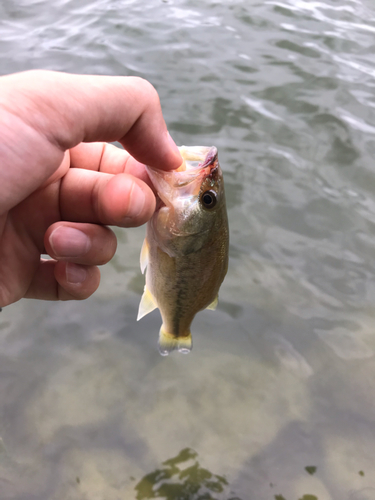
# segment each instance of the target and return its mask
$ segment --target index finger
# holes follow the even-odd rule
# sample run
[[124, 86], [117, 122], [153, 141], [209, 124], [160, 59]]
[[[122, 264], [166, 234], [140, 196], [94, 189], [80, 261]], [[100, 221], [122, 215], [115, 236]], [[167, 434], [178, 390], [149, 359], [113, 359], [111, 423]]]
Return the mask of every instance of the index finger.
[[169, 136], [162, 112], [158, 95], [154, 87], [147, 81], [138, 77], [124, 77], [77, 75], [41, 70], [33, 70], [26, 72], [2, 77], [5, 87], [2, 91], [2, 101], [8, 100], [8, 104], [15, 104], [13, 111], [19, 111], [22, 104], [22, 118], [65, 150], [73, 147], [82, 142], [108, 141], [107, 142], [119, 141], [131, 155], [141, 162], [165, 170], [177, 168], [183, 162], [176, 146]]
[[182, 159], [175, 144], [170, 138], [163, 118], [158, 94], [152, 85], [143, 79], [135, 77], [121, 77], [77, 75], [40, 70], [35, 70], [27, 72], [0, 77], [0, 106], [4, 112], [1, 116], [0, 124], [5, 145], [2, 151], [2, 163], [5, 167], [0, 174], [0, 184], [4, 189], [5, 196], [0, 204], [1, 209], [9, 208], [32, 192], [57, 169], [62, 159], [64, 151], [73, 147], [82, 142], [104, 141], [108, 142], [119, 141], [134, 158], [142, 163], [166, 170], [178, 168]]

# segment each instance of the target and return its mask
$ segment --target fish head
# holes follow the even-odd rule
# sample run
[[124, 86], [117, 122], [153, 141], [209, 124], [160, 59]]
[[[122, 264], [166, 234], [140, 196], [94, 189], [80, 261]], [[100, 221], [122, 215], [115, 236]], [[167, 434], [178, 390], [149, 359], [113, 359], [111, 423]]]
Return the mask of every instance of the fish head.
[[217, 149], [213, 147], [189, 147], [181, 146], [180, 151], [184, 161], [178, 170], [166, 172], [147, 167], [148, 174], [158, 194], [157, 209], [149, 224], [152, 237], [156, 238], [161, 249], [170, 255], [191, 253], [204, 246], [216, 226], [226, 222], [226, 215], [224, 185], [222, 172], [219, 164]]

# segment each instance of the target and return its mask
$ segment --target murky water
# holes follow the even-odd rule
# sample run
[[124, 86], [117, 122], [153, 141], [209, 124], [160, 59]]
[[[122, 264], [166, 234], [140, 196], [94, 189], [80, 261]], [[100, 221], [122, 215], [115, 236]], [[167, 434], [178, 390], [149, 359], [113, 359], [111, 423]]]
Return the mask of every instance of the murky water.
[[102, 270], [102, 285], [93, 298], [79, 303], [20, 302], [5, 309], [0, 316], [0, 500], [142, 500], [150, 498], [196, 500], [375, 500], [375, 8], [371, 0], [319, 1], [287, 0], [248, 1], [172, 0], [56, 0], [52, 3], [30, 0], [3, 0], [0, 5], [0, 73], [36, 68], [114, 75], [142, 75], [157, 87], [170, 132], [178, 144], [217, 145], [225, 175], [231, 232], [230, 269], [221, 291], [218, 310], [200, 312], [193, 324], [194, 349], [191, 355], [161, 358], [156, 347], [160, 320], [158, 311], [136, 323], [137, 307], [144, 283], [137, 262], [145, 228], [118, 230], [119, 248], [114, 260]]

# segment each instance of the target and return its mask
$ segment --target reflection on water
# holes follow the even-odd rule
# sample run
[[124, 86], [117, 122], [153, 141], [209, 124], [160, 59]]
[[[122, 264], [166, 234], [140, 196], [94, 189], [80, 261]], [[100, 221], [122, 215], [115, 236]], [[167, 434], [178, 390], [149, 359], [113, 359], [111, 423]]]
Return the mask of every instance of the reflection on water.
[[134, 489], [137, 491], [136, 500], [145, 500], [155, 498], [169, 500], [220, 500], [225, 498], [225, 500], [241, 500], [240, 498], [232, 496], [229, 498], [225, 493], [228, 489], [228, 482], [224, 477], [212, 473], [199, 465], [197, 453], [193, 449], [186, 448], [180, 452], [177, 456], [162, 463], [164, 467], [144, 476]]
[[[146, 500], [156, 498], [160, 500], [242, 500], [237, 496], [232, 496], [235, 494], [230, 489], [228, 482], [224, 476], [217, 475], [200, 466], [197, 452], [190, 448], [185, 448], [176, 456], [163, 462], [163, 467], [155, 470], [155, 471], [146, 475], [139, 481], [135, 487], [136, 495], [136, 500]], [[297, 500], [318, 500], [318, 497], [312, 494], [305, 494]], [[305, 469], [308, 474], [313, 475], [317, 469], [315, 466], [306, 466]], [[280, 494], [274, 494], [274, 500], [291, 500]], [[249, 495], [246, 499], [251, 499], [251, 485], [249, 485]], [[269, 487], [273, 488], [276, 486], [271, 483]]]
[[306, 472], [307, 472], [311, 475], [315, 474], [315, 473], [317, 469], [317, 467], [315, 466], [306, 466], [305, 468]]
[[[305, 495], [304, 495], [300, 498], [297, 500], [318, 500], [318, 498], [314, 495], [307, 494]], [[275, 500], [289, 500], [282, 495], [275, 495]]]

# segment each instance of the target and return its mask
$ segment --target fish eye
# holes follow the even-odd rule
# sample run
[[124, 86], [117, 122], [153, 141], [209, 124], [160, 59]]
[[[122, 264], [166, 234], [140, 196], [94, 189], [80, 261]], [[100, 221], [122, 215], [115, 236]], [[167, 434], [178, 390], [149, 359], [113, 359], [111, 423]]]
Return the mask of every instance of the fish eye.
[[201, 200], [205, 208], [210, 209], [211, 209], [216, 205], [217, 199], [215, 191], [209, 190], [205, 192], [204, 192], [202, 196], [201, 195]]

